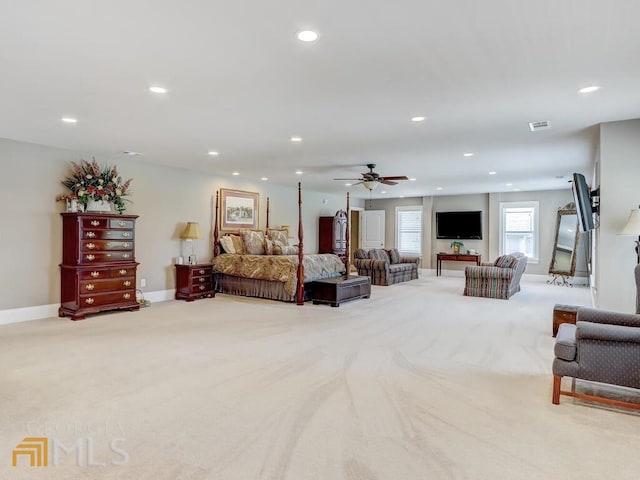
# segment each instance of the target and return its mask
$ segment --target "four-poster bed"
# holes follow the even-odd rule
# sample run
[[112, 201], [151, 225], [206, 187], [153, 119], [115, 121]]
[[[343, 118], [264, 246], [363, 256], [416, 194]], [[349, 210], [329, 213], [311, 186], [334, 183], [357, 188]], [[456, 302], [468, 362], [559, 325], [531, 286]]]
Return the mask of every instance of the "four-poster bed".
[[[310, 299], [309, 291], [304, 285], [318, 280], [343, 276], [346, 272], [345, 265], [339, 257], [333, 254], [304, 254], [304, 240], [302, 220], [302, 200], [301, 183], [298, 183], [298, 243], [294, 246], [288, 245], [288, 241], [278, 231], [269, 227], [269, 199], [267, 198], [266, 235], [261, 231], [225, 232], [221, 237], [219, 228], [220, 217], [219, 195], [216, 191], [214, 230], [213, 263], [217, 287], [217, 291], [223, 293], [271, 299], [290, 302], [294, 302], [298, 305], [303, 305], [304, 301]], [[233, 251], [229, 244], [239, 245], [239, 236], [250, 246], [251, 254], [222, 253], [220, 246], [227, 246]], [[284, 254], [273, 254], [269, 249], [269, 241], [272, 245], [273, 251], [279, 251]], [[260, 237], [264, 239], [264, 250], [258, 245]]]

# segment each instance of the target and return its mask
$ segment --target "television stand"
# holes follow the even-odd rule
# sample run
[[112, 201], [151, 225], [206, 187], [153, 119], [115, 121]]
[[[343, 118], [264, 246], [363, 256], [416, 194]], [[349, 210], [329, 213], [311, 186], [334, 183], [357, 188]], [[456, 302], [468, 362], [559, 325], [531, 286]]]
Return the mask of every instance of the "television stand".
[[465, 254], [443, 253], [437, 253], [437, 271], [436, 275], [439, 276], [441, 275], [442, 265], [442, 261], [470, 262], [472, 262], [479, 266], [481, 261], [481, 254]]

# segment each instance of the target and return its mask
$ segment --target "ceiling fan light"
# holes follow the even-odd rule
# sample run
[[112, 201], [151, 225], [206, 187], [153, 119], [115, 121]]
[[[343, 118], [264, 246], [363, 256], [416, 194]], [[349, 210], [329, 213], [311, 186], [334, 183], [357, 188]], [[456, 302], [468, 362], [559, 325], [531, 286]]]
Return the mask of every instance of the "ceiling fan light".
[[379, 184], [379, 182], [370, 180], [367, 180], [362, 182], [363, 186], [369, 190], [373, 190], [377, 188]]

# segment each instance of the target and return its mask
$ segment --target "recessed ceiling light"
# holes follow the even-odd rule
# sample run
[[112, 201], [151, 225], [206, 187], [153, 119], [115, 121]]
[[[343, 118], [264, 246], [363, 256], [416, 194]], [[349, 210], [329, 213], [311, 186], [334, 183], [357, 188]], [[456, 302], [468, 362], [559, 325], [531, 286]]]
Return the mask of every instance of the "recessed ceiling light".
[[296, 136], [292, 136], [290, 139], [291, 142], [298, 143], [303, 141], [302, 137]]
[[383, 194], [386, 194], [388, 192], [384, 190], [379, 193]]
[[463, 156], [466, 157], [470, 157], [474, 156], [474, 153], [468, 152], [467, 153], [463, 153]]
[[427, 118], [424, 116], [413, 116], [412, 118], [411, 116], [411, 121], [414, 122], [421, 122], [425, 120]]
[[513, 184], [511, 183], [507, 183], [504, 185], [508, 186], [512, 186]]
[[237, 176], [241, 173], [238, 172], [232, 172], [232, 175]]
[[208, 151], [208, 155], [213, 156], [218, 156], [220, 152], [216, 151], [211, 150], [213, 151]]
[[490, 175], [495, 175], [498, 173], [494, 171], [491, 171], [487, 173]]
[[268, 179], [268, 177], [261, 177], [262, 182], [263, 181], [267, 181]]
[[399, 198], [403, 198], [406, 196], [404, 195], [400, 195]]
[[159, 86], [151, 86], [150, 88], [149, 86], [149, 91], [159, 94], [163, 94], [167, 93], [167, 89], [163, 87]]
[[345, 183], [345, 186], [349, 187], [353, 185], [350, 183]]
[[296, 35], [296, 36], [300, 41], [305, 42], [313, 42], [317, 40], [319, 36], [317, 32], [310, 30], [302, 30], [304, 31], [299, 31]]
[[79, 121], [75, 118], [69, 117], [63, 117], [62, 116], [61, 121], [65, 123], [74, 124], [78, 122]]
[[578, 92], [583, 94], [592, 93], [600, 89], [602, 87], [595, 85], [591, 86], [584, 87], [579, 89]]
[[515, 188], [514, 190], [513, 188], [513, 191], [517, 191], [516, 192], [521, 190], [519, 188]]
[[302, 175], [303, 173], [304, 172], [299, 170], [295, 172], [297, 176], [298, 175]]
[[410, 181], [416, 181], [416, 178], [409, 178]]
[[443, 187], [436, 187], [436, 190], [440, 191], [443, 190]]
[[143, 156], [143, 154], [139, 152], [131, 151], [124, 151], [122, 152], [124, 155], [133, 156]]

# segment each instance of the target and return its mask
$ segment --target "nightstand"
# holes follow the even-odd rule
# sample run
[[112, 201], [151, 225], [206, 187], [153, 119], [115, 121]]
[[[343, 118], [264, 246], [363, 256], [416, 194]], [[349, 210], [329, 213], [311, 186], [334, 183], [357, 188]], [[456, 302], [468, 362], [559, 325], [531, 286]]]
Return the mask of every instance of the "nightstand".
[[213, 277], [213, 269], [212, 264], [206, 263], [197, 264], [175, 265], [176, 269], [176, 291], [175, 298], [190, 301], [199, 298], [215, 296]]

